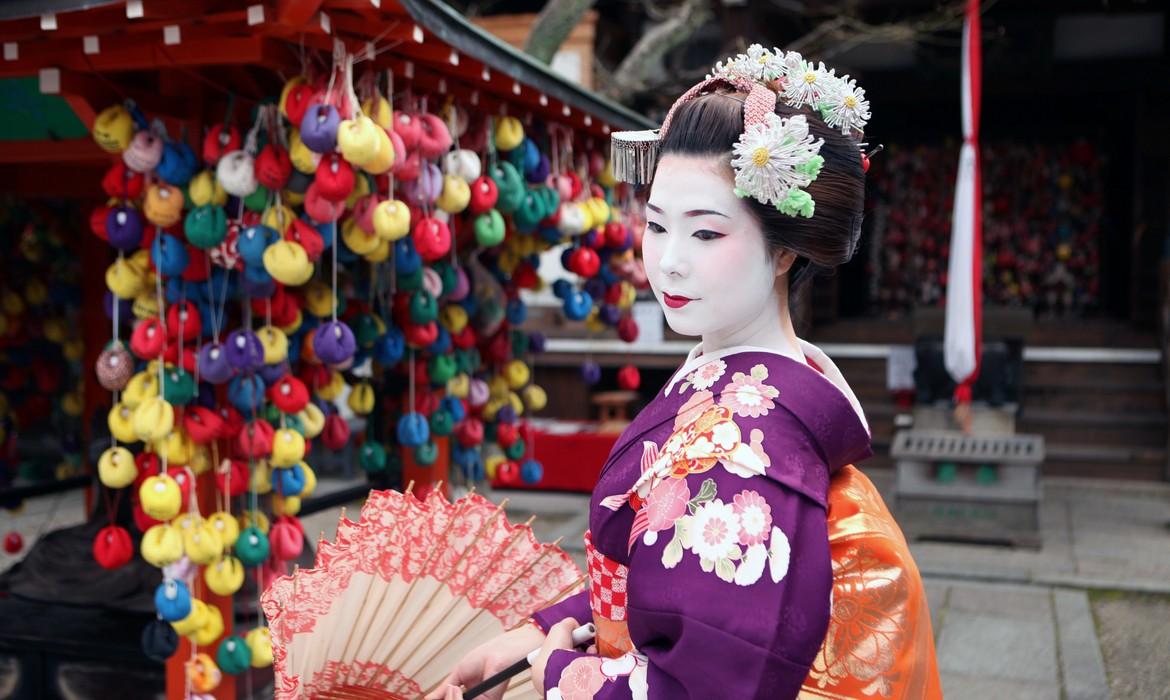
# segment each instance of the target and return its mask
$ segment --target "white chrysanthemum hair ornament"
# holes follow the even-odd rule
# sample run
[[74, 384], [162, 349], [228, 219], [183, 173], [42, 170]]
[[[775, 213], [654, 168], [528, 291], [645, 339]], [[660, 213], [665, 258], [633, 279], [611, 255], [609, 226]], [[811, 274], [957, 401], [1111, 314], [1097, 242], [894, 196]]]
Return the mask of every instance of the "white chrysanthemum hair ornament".
[[819, 152], [824, 142], [811, 136], [805, 115], [782, 117], [775, 113], [777, 98], [796, 110], [806, 106], [816, 110], [827, 125], [859, 140], [871, 114], [863, 89], [847, 76], [837, 76], [822, 63], [814, 64], [795, 52], [781, 52], [753, 44], [746, 52], [717, 63], [712, 74], [682, 95], [672, 106], [659, 131], [616, 132], [612, 137], [614, 172], [618, 179], [635, 184], [647, 184], [652, 178], [657, 159], [657, 148], [678, 108], [698, 96], [726, 86], [747, 94], [744, 109], [744, 130], [734, 147], [731, 164], [735, 173], [735, 193], [741, 197], [751, 197], [790, 216], [813, 217], [816, 203], [805, 189], [818, 177], [824, 161]]

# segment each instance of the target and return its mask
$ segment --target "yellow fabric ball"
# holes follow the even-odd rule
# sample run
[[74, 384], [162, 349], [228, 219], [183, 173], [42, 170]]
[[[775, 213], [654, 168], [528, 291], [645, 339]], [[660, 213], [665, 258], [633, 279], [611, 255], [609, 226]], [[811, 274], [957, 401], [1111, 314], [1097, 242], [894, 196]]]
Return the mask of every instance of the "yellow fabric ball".
[[312, 283], [305, 288], [304, 294], [306, 307], [311, 315], [320, 318], [331, 316], [336, 305], [336, 300], [330, 287], [321, 283]]
[[198, 444], [193, 442], [192, 455], [188, 465], [197, 477], [211, 470], [213, 466], [211, 452], [207, 445]]
[[362, 169], [369, 173], [376, 175], [382, 174], [390, 170], [393, 166], [399, 154], [396, 154], [391, 139], [384, 129], [378, 128], [376, 135], [379, 143], [377, 151], [373, 158], [363, 164]]
[[223, 542], [225, 547], [229, 547], [234, 546], [239, 536], [240, 528], [238, 522], [230, 513], [223, 511], [217, 511], [209, 516], [207, 519], [212, 528], [218, 532]]
[[205, 568], [204, 578], [208, 588], [218, 595], [225, 596], [230, 596], [239, 591], [243, 584], [245, 575], [244, 567], [238, 558], [231, 556], [225, 556]]
[[289, 207], [282, 204], [282, 205], [269, 208], [265, 213], [263, 217], [263, 224], [273, 229], [282, 235], [297, 217], [295, 212]]
[[539, 411], [546, 407], [547, 403], [547, 395], [544, 389], [537, 385], [533, 384], [524, 388], [522, 393], [523, 399], [528, 409], [533, 412]]
[[348, 248], [358, 255], [365, 255], [374, 251], [378, 246], [380, 240], [378, 236], [368, 234], [357, 225], [357, 221], [352, 218], [346, 221], [342, 226], [341, 236]]
[[299, 420], [304, 431], [304, 436], [309, 439], [313, 439], [320, 435], [323, 430], [325, 422], [325, 416], [319, 407], [315, 403], [310, 402], [299, 412], [296, 415]]
[[272, 664], [272, 644], [269, 629], [265, 627], [258, 627], [248, 632], [244, 640], [252, 654], [251, 665], [255, 668], [266, 668]]
[[367, 382], [361, 382], [353, 387], [348, 397], [347, 402], [350, 408], [358, 415], [367, 415], [372, 412], [375, 404], [375, 394], [372, 386]]
[[263, 253], [263, 262], [265, 270], [277, 281], [287, 286], [300, 286], [311, 279], [314, 269], [304, 248], [296, 241], [282, 240], [268, 246]]
[[302, 492], [298, 495], [301, 499], [310, 496], [315, 490], [317, 486], [317, 478], [315, 472], [307, 463], [302, 461], [300, 464], [304, 478], [304, 487]]
[[468, 322], [468, 314], [463, 306], [456, 304], [449, 304], [442, 309], [439, 319], [441, 324], [446, 330], [452, 334], [458, 334], [465, 328]]
[[289, 155], [291, 163], [296, 170], [304, 174], [311, 175], [315, 174], [320, 157], [303, 144], [298, 129], [290, 129], [289, 138]]
[[366, 100], [362, 103], [362, 112], [376, 124], [384, 129], [390, 129], [393, 125], [393, 110], [389, 102], [386, 98], [380, 95]]
[[284, 332], [272, 326], [265, 326], [258, 331], [257, 335], [263, 348], [265, 364], [277, 364], [288, 358], [288, 338]]
[[106, 108], [95, 117], [92, 129], [92, 136], [99, 147], [110, 153], [118, 154], [127, 149], [133, 137], [134, 131], [134, 122], [128, 110], [121, 104], [116, 104]]
[[107, 487], [114, 489], [123, 488], [132, 484], [137, 476], [138, 471], [132, 454], [126, 448], [118, 446], [106, 449], [99, 458], [98, 465], [99, 480]]
[[380, 238], [387, 241], [396, 241], [406, 236], [410, 231], [411, 217], [408, 205], [400, 200], [391, 200], [387, 199], [380, 202], [376, 205], [372, 214], [373, 223], [376, 235]]
[[496, 148], [501, 151], [510, 151], [520, 146], [524, 138], [524, 131], [522, 123], [516, 117], [506, 116], [499, 119], [496, 124], [495, 135], [495, 140]]
[[345, 382], [343, 377], [339, 371], [332, 371], [330, 375], [330, 381], [327, 385], [317, 388], [317, 395], [324, 400], [331, 401], [337, 399], [341, 394], [345, 386]]
[[447, 394], [453, 397], [463, 399], [468, 397], [470, 385], [470, 377], [465, 373], [458, 373], [447, 382]]
[[353, 119], [343, 120], [339, 124], [337, 132], [337, 147], [343, 158], [356, 167], [361, 167], [376, 158], [383, 142], [378, 137], [379, 126], [369, 116], [362, 114]]
[[139, 490], [140, 503], [145, 513], [156, 520], [164, 521], [169, 520], [179, 514], [182, 507], [182, 496], [180, 487], [174, 478], [166, 474], [153, 475], [144, 480]]
[[274, 432], [270, 462], [271, 466], [278, 467], [290, 467], [298, 463], [304, 458], [306, 445], [304, 437], [297, 431], [290, 429], [279, 429]]
[[282, 496], [274, 494], [272, 498], [272, 507], [275, 515], [295, 516], [300, 511], [302, 503], [300, 496]]
[[140, 547], [143, 558], [154, 567], [162, 568], [178, 561], [183, 557], [183, 538], [178, 529], [168, 523], [161, 523], [153, 526], [144, 533]]
[[210, 170], [203, 170], [195, 175], [188, 184], [187, 189], [187, 194], [191, 207], [194, 208], [205, 206], [211, 203], [215, 194], [215, 178], [213, 174]]
[[378, 243], [374, 250], [363, 255], [362, 258], [368, 262], [377, 264], [385, 261], [389, 259], [392, 247], [390, 242], [382, 239], [377, 239]]
[[188, 530], [184, 533], [184, 549], [187, 556], [192, 562], [201, 565], [206, 565], [216, 560], [222, 555], [224, 547], [223, 541], [218, 532], [210, 523], [204, 521], [195, 527]]
[[203, 601], [193, 597], [191, 611], [188, 616], [182, 619], [171, 623], [177, 634], [184, 636], [190, 636], [206, 624], [209, 614], [209, 606]]
[[122, 392], [122, 403], [131, 409], [135, 409], [149, 398], [159, 397], [157, 372], [153, 372], [148, 369], [133, 375]]
[[171, 465], [188, 465], [191, 461], [194, 451], [194, 444], [185, 431], [177, 427], [166, 437], [153, 443], [155, 451], [162, 459], [166, 459]]
[[260, 495], [268, 494], [272, 491], [271, 468], [265, 460], [259, 460], [254, 463], [250, 477], [249, 488]]
[[505, 367], [504, 372], [504, 376], [510, 389], [517, 390], [528, 384], [531, 374], [529, 367], [522, 360], [516, 359], [512, 359]]
[[134, 266], [124, 258], [119, 257], [107, 269], [105, 276], [106, 285], [111, 292], [120, 299], [133, 299], [141, 293], [144, 287], [144, 281], [142, 273]]
[[167, 437], [172, 431], [175, 424], [174, 410], [170, 403], [158, 396], [153, 396], [143, 400], [135, 410], [133, 419], [135, 432], [139, 439], [145, 442], [152, 442]]
[[262, 511], [246, 510], [240, 514], [238, 519], [241, 530], [250, 527], [255, 527], [266, 535], [269, 531], [270, 525], [269, 519]]
[[117, 402], [110, 410], [107, 417], [107, 424], [113, 437], [119, 442], [130, 443], [139, 441], [133, 425], [134, 410], [122, 402]]
[[[224, 623], [221, 611], [217, 606], [208, 605], [208, 614], [203, 626], [196, 630], [190, 639], [198, 646], [210, 646], [224, 634]], [[202, 654], [206, 659], [202, 666], [206, 675], [203, 680], [195, 682], [195, 689], [201, 692], [207, 692], [214, 689], [218, 684], [221, 677], [218, 669], [206, 654]]]

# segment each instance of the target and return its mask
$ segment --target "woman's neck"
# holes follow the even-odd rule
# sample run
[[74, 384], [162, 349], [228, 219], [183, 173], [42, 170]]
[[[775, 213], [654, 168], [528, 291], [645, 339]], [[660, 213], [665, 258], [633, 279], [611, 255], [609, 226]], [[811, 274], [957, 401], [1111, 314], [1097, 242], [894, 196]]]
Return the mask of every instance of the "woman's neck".
[[704, 335], [702, 339], [702, 353], [707, 354], [731, 347], [742, 346], [750, 346], [766, 348], [801, 362], [805, 359], [789, 313], [786, 277], [780, 277], [773, 296], [773, 303], [766, 305], [765, 311], [742, 326]]

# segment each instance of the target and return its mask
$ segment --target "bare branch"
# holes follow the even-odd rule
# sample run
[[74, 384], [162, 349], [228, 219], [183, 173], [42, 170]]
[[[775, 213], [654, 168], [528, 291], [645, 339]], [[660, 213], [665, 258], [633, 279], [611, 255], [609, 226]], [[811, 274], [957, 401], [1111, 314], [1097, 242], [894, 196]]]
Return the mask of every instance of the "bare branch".
[[611, 72], [606, 92], [615, 99], [622, 101], [653, 84], [662, 84], [662, 58], [678, 46], [684, 43], [713, 16], [708, 0], [686, 0], [673, 15], [645, 32], [615, 70]]
[[554, 55], [573, 29], [592, 6], [594, 0], [548, 0], [531, 28], [523, 50], [545, 64], [550, 63]]

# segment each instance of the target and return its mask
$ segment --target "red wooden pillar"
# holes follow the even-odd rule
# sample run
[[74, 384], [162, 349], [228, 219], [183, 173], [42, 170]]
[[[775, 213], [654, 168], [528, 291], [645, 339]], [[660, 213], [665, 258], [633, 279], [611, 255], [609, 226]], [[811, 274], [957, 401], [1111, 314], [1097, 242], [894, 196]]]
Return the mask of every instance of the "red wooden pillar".
[[[206, 653], [214, 660], [220, 640], [233, 633], [234, 622], [232, 598], [218, 595], [209, 590], [203, 582], [202, 567], [195, 580], [192, 595], [210, 606], [218, 608], [222, 615], [224, 623], [224, 635], [210, 645], [196, 648], [196, 653]], [[185, 665], [192, 655], [191, 642], [185, 637], [180, 637], [179, 649], [166, 663], [166, 691], [168, 700], [183, 700], [186, 696], [186, 672]], [[196, 478], [196, 484], [200, 511], [206, 516], [215, 511], [215, 485], [214, 470], [210, 470]], [[236, 676], [224, 673], [220, 684], [213, 694], [217, 700], [236, 700]]]
[[420, 465], [413, 459], [413, 449], [404, 447], [401, 450], [403, 465], [403, 487], [414, 481], [412, 492], [421, 499], [425, 497], [442, 481], [443, 494], [449, 497], [449, 476], [450, 453], [449, 437], [432, 437], [438, 449], [438, 455], [434, 463], [430, 465]]

